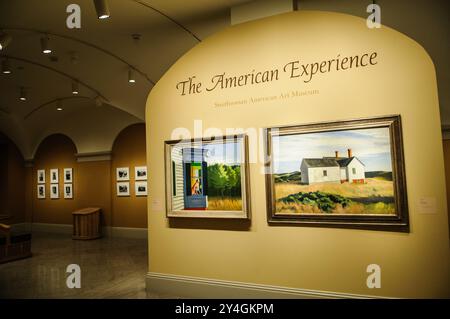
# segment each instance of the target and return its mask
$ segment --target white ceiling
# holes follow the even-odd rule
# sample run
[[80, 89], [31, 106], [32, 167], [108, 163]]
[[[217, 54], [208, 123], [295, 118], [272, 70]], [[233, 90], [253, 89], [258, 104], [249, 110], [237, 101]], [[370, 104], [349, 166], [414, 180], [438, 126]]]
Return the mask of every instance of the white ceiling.
[[[110, 142], [102, 136], [102, 130], [109, 136], [130, 124], [144, 120], [146, 98], [153, 85], [177, 59], [207, 36], [230, 25], [230, 7], [249, 0], [199, 0], [193, 1], [171, 0], [108, 0], [112, 17], [105, 20], [97, 20], [93, 0], [0, 0], [0, 27], [13, 37], [13, 41], [0, 55], [9, 56], [13, 69], [13, 75], [0, 75], [0, 129], [18, 144], [25, 156], [30, 158], [38, 143], [48, 134], [55, 132], [70, 134], [77, 144], [89, 145], [77, 151], [105, 150]], [[443, 124], [450, 124], [449, 61], [449, 8], [448, 1], [402, 0], [393, 1], [379, 0], [382, 10], [382, 22], [406, 34], [422, 44], [436, 63]], [[366, 17], [366, 6], [373, 1], [348, 0], [334, 1], [328, 0], [301, 0], [299, 9], [335, 11]], [[66, 28], [66, 7], [72, 3], [80, 4], [82, 28], [78, 30]], [[89, 140], [89, 134], [76, 133], [74, 119], [77, 119], [79, 130], [91, 130], [82, 119], [93, 118], [98, 127], [92, 131], [90, 139], [106, 140], [102, 143], [76, 141], [77, 135]], [[53, 53], [50, 57], [41, 53], [39, 39], [45, 32], [49, 35]], [[80, 98], [74, 99], [71, 93], [72, 78], [80, 81]], [[136, 69], [136, 84], [127, 83], [129, 65]], [[28, 99], [25, 103], [18, 100], [19, 90], [22, 86], [27, 88]], [[64, 111], [56, 112], [56, 99], [62, 99]], [[96, 106], [95, 99], [102, 96], [103, 106]], [[132, 38], [133, 33], [142, 37], [137, 41]]]

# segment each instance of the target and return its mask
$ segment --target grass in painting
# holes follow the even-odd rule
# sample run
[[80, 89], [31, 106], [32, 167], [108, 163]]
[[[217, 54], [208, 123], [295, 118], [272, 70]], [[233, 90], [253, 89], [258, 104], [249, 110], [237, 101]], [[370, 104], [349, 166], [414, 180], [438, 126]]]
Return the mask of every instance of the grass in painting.
[[381, 178], [378, 177], [374, 178], [366, 178], [366, 184], [342, 183], [324, 183], [309, 185], [302, 185], [297, 183], [287, 182], [275, 183], [276, 204], [276, 213], [281, 214], [324, 214], [377, 215], [390, 215], [395, 214], [395, 209], [393, 193], [393, 182], [389, 180], [389, 177]]
[[241, 198], [235, 197], [222, 197], [218, 196], [220, 197], [208, 197], [208, 210], [216, 210], [237, 211], [241, 211], [242, 209], [242, 202]]

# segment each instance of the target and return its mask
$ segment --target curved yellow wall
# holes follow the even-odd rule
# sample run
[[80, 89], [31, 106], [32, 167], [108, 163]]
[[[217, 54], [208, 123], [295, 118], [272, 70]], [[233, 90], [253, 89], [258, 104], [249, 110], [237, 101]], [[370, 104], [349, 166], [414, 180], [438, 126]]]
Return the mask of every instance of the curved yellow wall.
[[[429, 56], [417, 43], [390, 28], [368, 29], [363, 19], [335, 13], [300, 11], [260, 20], [232, 27], [202, 42], [179, 60], [158, 83], [148, 98], [146, 114], [150, 196], [148, 214], [150, 272], [171, 274], [345, 293], [399, 297], [436, 297], [449, 296], [449, 239], [443, 159], [435, 71]], [[169, 140], [173, 129], [184, 126], [193, 132], [194, 120], [203, 119], [203, 128], [254, 128], [379, 116], [401, 113], [402, 118], [411, 233], [404, 233], [326, 228], [268, 226], [266, 216], [265, 185], [261, 162], [250, 165], [252, 222], [242, 228], [238, 222], [216, 221], [168, 222], [164, 210], [164, 140]], [[192, 76], [209, 86], [211, 77], [224, 72], [238, 75], [257, 70], [281, 69], [288, 62], [298, 60], [302, 63], [316, 62], [336, 57], [377, 52], [376, 64], [369, 67], [319, 74], [308, 83], [280, 74], [279, 80], [261, 84], [183, 95], [176, 88], [176, 84]], [[271, 96], [295, 91], [316, 90], [316, 93], [297, 97], [226, 106], [227, 102]], [[382, 267], [382, 289], [368, 289], [366, 285], [366, 266], [374, 262]], [[422, 214], [416, 203], [421, 197], [435, 197], [437, 205], [435, 214]]]

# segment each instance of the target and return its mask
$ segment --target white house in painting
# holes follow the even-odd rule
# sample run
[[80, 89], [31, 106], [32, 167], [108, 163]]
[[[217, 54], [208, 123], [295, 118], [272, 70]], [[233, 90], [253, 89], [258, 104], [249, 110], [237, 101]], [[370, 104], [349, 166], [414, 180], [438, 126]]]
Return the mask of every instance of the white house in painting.
[[348, 148], [348, 157], [340, 157], [336, 150], [336, 157], [310, 158], [303, 158], [300, 169], [301, 171], [301, 181], [303, 184], [326, 183], [342, 183], [346, 182], [353, 183], [365, 183], [365, 165], [356, 157], [352, 155], [352, 150]]

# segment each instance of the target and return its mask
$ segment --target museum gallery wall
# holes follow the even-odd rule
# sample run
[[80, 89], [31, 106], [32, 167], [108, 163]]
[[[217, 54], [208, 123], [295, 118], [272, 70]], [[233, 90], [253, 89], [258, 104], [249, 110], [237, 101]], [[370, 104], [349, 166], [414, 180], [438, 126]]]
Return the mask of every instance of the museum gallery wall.
[[[126, 127], [117, 137], [108, 160], [92, 160], [86, 161], [86, 156], [83, 156], [81, 162], [77, 156], [77, 148], [70, 138], [64, 135], [51, 135], [41, 143], [34, 158], [32, 172], [32, 193], [33, 223], [72, 225], [72, 212], [81, 208], [90, 207], [100, 207], [102, 210], [103, 226], [139, 228], [146, 228], [146, 196], [136, 195], [134, 188], [127, 198], [118, 198], [116, 191], [116, 168], [122, 166], [129, 166], [133, 171], [128, 182], [134, 185], [134, 167], [140, 167], [145, 166], [145, 127], [142, 123]], [[58, 181], [52, 180], [52, 173], [57, 173]], [[57, 194], [53, 196], [52, 191], [57, 186]], [[45, 176], [43, 180], [39, 180], [40, 176]], [[68, 186], [71, 194], [67, 194]], [[147, 181], [137, 181], [141, 183]]]
[[[420, 45], [391, 28], [369, 29], [363, 19], [335, 13], [299, 11], [234, 26], [205, 40], [185, 55], [167, 72], [150, 93], [147, 103], [146, 121], [150, 195], [148, 211], [149, 240], [149, 278], [176, 275], [319, 291], [393, 297], [449, 296], [449, 240], [442, 145], [435, 73], [432, 61]], [[168, 141], [244, 133], [232, 130], [242, 128], [248, 136], [249, 152], [249, 188], [251, 219], [222, 219], [173, 217], [165, 199], [177, 189], [166, 186], [172, 179], [164, 146]], [[374, 184], [374, 197], [386, 198], [373, 204], [367, 201], [351, 206], [356, 214], [371, 212], [376, 215], [385, 212], [393, 216], [402, 211], [404, 229], [356, 229], [340, 224], [305, 225], [299, 215], [311, 213], [305, 203], [318, 198], [290, 198], [290, 191], [273, 199], [284, 208], [281, 221], [277, 219], [277, 205], [269, 206], [268, 186], [264, 153], [267, 149], [267, 128], [296, 127], [294, 134], [308, 133], [311, 140], [316, 141], [325, 134], [332, 145], [305, 144], [305, 134], [292, 141], [283, 141], [293, 152], [284, 152], [286, 169], [275, 172], [274, 182], [295, 178], [295, 171], [301, 171], [301, 162], [305, 163], [301, 178], [306, 178], [318, 164], [321, 179], [336, 176], [337, 185], [361, 187]], [[367, 124], [374, 118], [395, 120], [397, 129], [362, 126], [363, 131], [348, 131], [342, 126], [345, 121], [360, 119]], [[383, 286], [379, 289], [369, 289], [366, 284], [366, 269], [371, 263], [382, 266]], [[339, 189], [343, 198], [335, 197], [330, 205], [317, 205], [320, 214], [345, 212], [347, 201], [344, 188]], [[315, 197], [321, 194], [309, 179], [301, 182]], [[293, 224], [289, 217], [290, 201], [302, 201], [291, 213], [297, 220]], [[192, 160], [188, 164], [205, 163], [198, 167], [209, 173], [207, 160]], [[376, 151], [361, 147], [367, 141], [381, 148]], [[310, 123], [319, 123], [320, 130], [311, 128]], [[369, 173], [358, 177], [365, 166]], [[357, 143], [358, 133], [366, 137]], [[167, 203], [175, 206], [176, 197]], [[274, 207], [273, 216], [267, 211]], [[367, 155], [379, 156], [376, 160]]]
[[28, 176], [27, 172], [28, 168], [25, 167], [23, 157], [16, 145], [8, 138], [0, 133], [0, 189], [0, 223], [8, 223], [12, 224], [24, 222], [29, 212], [25, 199], [26, 199], [26, 194], [25, 190]]

